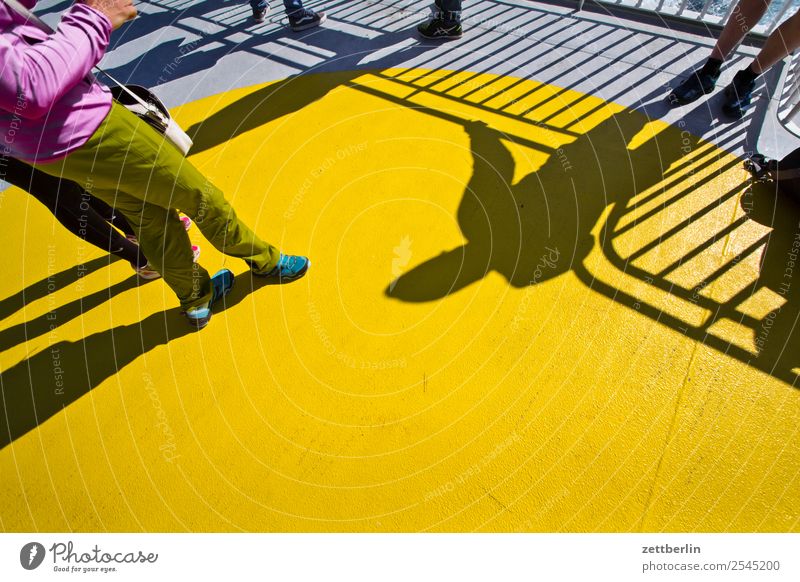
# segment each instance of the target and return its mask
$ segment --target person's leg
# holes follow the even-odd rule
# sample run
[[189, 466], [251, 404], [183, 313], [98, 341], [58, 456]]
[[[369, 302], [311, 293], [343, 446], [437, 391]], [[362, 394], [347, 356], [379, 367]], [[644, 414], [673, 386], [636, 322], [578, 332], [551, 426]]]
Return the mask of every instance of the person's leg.
[[[219, 189], [206, 179], [161, 135], [121, 106], [114, 104], [107, 118], [85, 145], [58, 162], [38, 165], [45, 172], [57, 175], [61, 172], [70, 179], [85, 183], [93, 183], [98, 197], [123, 211], [137, 233], [142, 249], [179, 298], [184, 310], [208, 302], [211, 292], [208, 275], [204, 270], [193, 267], [191, 250], [188, 237], [174, 209], [179, 209], [192, 218], [205, 237], [221, 252], [248, 261], [256, 275], [270, 273], [278, 264], [280, 252], [259, 238], [239, 220]], [[149, 207], [160, 207], [161, 215], [154, 209]]]
[[10, 183], [28, 192], [46, 207], [63, 226], [72, 233], [104, 251], [113, 254], [130, 262], [134, 268], [143, 268], [147, 263], [147, 259], [140, 253], [137, 245], [129, 241], [108, 224], [104, 216], [96, 211], [93, 198], [76, 183], [51, 176], [13, 158], [5, 158], [6, 173], [3, 178]]
[[756, 84], [756, 80], [760, 75], [800, 46], [800, 12], [797, 12], [783, 23], [770, 35], [757, 56], [748, 66], [737, 72], [732, 81], [725, 89], [725, 100], [722, 107], [723, 112], [730, 117], [737, 119], [742, 118], [746, 110], [750, 107]]
[[439, 4], [441, 11], [443, 20], [448, 23], [453, 22], [461, 22], [461, 17], [462, 5], [461, 0], [440, 0]]
[[[150, 258], [149, 265], [160, 273], [179, 298], [184, 309], [206, 302], [211, 296], [211, 286], [207, 271], [196, 265], [192, 268], [191, 250], [187, 233], [180, 222], [174, 209], [166, 209], [146, 202], [142, 199], [116, 189], [100, 180], [93, 191], [95, 196], [127, 214], [135, 234], [139, 239], [142, 252]], [[82, 156], [70, 156], [58, 162], [36, 165], [44, 172], [63, 175], [69, 177], [90, 176], [97, 179], [98, 174], [84, 168], [86, 163]]]
[[740, 0], [727, 21], [710, 55], [702, 67], [694, 72], [669, 94], [667, 99], [671, 105], [686, 105], [713, 91], [720, 74], [723, 62], [734, 48], [738, 45], [748, 32], [758, 23], [770, 4], [772, 0]]
[[266, 16], [269, 11], [269, 4], [268, 0], [249, 0], [250, 7], [251, 7], [254, 20], [259, 23], [264, 21]]
[[419, 34], [424, 38], [435, 40], [446, 40], [457, 39], [461, 37], [463, 33], [461, 23], [461, 0], [440, 0], [436, 3], [439, 10], [433, 18], [417, 27]]
[[149, 203], [127, 193], [110, 190], [97, 190], [96, 195], [113, 202], [116, 207], [130, 217], [131, 225], [145, 255], [151, 258], [148, 264], [161, 275], [179, 298], [184, 309], [207, 302], [211, 297], [211, 286], [209, 274], [204, 268], [193, 262], [192, 248], [186, 231], [179, 219], [176, 210]]
[[780, 60], [784, 58], [798, 48], [800, 48], [800, 10], [791, 17], [785, 21], [769, 36], [756, 58], [750, 66], [753, 71], [758, 75], [762, 74]]
[[135, 236], [133, 229], [122, 213], [116, 210], [98, 198], [90, 196], [88, 203], [105, 221], [119, 229], [125, 236]]
[[734, 9], [719, 36], [716, 44], [709, 57], [719, 61], [724, 61], [730, 53], [742, 40], [751, 29], [756, 26], [765, 13], [772, 0], [740, 0]]
[[294, 31], [301, 31], [318, 26], [327, 20], [325, 12], [317, 12], [303, 7], [302, 0], [283, 0], [285, 11], [287, 15], [291, 29]]
[[303, 9], [302, 0], [283, 0], [285, 11], [287, 15], [291, 15], [296, 12]]

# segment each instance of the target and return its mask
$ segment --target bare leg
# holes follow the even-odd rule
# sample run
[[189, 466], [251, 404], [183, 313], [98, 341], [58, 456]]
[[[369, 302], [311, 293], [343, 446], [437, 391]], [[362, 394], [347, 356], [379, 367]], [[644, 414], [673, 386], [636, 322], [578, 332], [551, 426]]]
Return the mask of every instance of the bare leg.
[[759, 21], [767, 9], [772, 0], [741, 0], [731, 14], [722, 31], [714, 48], [711, 53], [710, 58], [723, 61], [745, 36]]
[[800, 46], [800, 10], [777, 28], [768, 38], [755, 60], [751, 65], [751, 69], [757, 74], [761, 74]]

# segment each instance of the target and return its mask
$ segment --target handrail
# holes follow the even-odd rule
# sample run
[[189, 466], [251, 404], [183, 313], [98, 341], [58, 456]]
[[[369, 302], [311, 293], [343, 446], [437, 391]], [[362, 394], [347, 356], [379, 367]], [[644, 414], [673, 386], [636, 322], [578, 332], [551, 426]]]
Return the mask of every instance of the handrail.
[[[696, 22], [717, 27], [723, 26], [733, 15], [737, 5], [735, 0], [724, 5], [710, 0], [589, 0], [597, 4], [620, 7], [625, 9]], [[783, 75], [783, 85], [775, 92], [779, 102], [778, 111], [778, 120], [788, 130], [796, 135], [800, 136], [800, 50], [788, 62], [788, 74]], [[774, 0], [764, 17], [749, 33], [751, 37], [763, 40], [771, 33], [789, 16], [791, 7], [797, 6], [797, 0]], [[578, 10], [582, 10], [586, 0], [578, 0]]]
[[783, 84], [779, 98], [778, 109], [778, 119], [788, 130], [800, 138], [800, 52], [799, 50], [790, 61], [787, 73], [784, 77]]
[[[650, 13], [718, 26], [723, 25], [736, 7], [736, 1], [722, 4], [712, 0], [590, 0], [599, 4], [605, 4], [643, 12]], [[749, 32], [755, 38], [766, 38], [780, 23], [794, 4], [794, 0], [774, 0], [761, 22]], [[578, 9], [582, 11], [586, 0], [578, 0]]]

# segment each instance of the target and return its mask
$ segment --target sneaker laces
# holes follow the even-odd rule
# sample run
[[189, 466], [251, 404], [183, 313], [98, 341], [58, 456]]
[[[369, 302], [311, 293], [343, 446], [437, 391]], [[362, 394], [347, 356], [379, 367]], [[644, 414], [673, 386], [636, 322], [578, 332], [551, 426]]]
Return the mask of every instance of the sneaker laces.
[[304, 8], [294, 12], [291, 16], [291, 20], [298, 20], [305, 17], [312, 17], [312, 18], [316, 17], [316, 13], [309, 9]]

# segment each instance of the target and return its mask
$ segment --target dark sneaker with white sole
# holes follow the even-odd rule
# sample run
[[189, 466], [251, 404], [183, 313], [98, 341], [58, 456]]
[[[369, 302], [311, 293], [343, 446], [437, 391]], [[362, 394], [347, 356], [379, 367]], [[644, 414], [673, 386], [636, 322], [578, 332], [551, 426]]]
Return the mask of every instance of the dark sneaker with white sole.
[[461, 23], [457, 21], [447, 21], [439, 16], [437, 16], [427, 22], [419, 25], [417, 29], [420, 35], [424, 38], [434, 40], [452, 40], [461, 38], [463, 34]]
[[704, 95], [711, 93], [714, 89], [719, 76], [719, 72], [715, 75], [698, 70], [693, 73], [669, 94], [667, 100], [670, 105], [675, 106], [685, 105], [695, 101]]
[[755, 88], [755, 80], [739, 84], [734, 77], [734, 81], [729, 84], [724, 90], [725, 100], [722, 106], [723, 112], [728, 116], [735, 119], [741, 119], [744, 115], [745, 111], [749, 108], [752, 102], [752, 95]]
[[316, 27], [326, 21], [326, 15], [323, 11], [318, 13], [307, 9], [302, 9], [288, 16], [289, 24], [292, 30], [297, 32]]
[[268, 15], [270, 8], [268, 4], [265, 8], [253, 8], [253, 20], [257, 23], [263, 23], [266, 18], [267, 13]]

